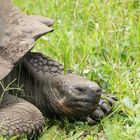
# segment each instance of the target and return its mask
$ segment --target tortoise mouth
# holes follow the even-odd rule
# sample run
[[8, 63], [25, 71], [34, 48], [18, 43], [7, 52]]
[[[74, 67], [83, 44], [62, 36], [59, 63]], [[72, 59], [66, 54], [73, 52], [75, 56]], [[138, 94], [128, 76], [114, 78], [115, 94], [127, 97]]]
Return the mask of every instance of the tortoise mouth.
[[67, 98], [65, 97], [59, 100], [57, 103], [58, 106], [57, 106], [59, 109], [59, 114], [68, 116], [76, 118], [79, 117], [89, 115], [93, 113], [97, 107], [100, 99], [100, 94], [96, 95], [97, 94], [93, 94], [91, 95], [87, 95], [79, 99], [75, 98]]

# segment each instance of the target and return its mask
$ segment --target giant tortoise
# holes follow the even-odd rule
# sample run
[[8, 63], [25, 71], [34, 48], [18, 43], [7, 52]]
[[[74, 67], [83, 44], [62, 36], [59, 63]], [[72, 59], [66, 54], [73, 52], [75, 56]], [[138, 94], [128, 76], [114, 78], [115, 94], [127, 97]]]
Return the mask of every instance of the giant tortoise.
[[[105, 115], [109, 113], [114, 102], [115, 98], [104, 93], [100, 87], [94, 82], [89, 80], [70, 72], [64, 75], [63, 65], [62, 65], [50, 58], [40, 53], [34, 53], [30, 51], [33, 47], [36, 40], [43, 35], [54, 30], [49, 27], [53, 24], [53, 20], [47, 18], [36, 16], [32, 16], [24, 14], [11, 4], [11, 0], [0, 0], [0, 81], [1, 79], [0, 86], [0, 135], [6, 137], [7, 139], [12, 136], [19, 135], [26, 135], [31, 139], [35, 134], [39, 134], [42, 130], [44, 125], [45, 120], [43, 116], [66, 116], [69, 118], [73, 118], [91, 123], [95, 122], [100, 119]], [[14, 91], [20, 91], [16, 89], [23, 89], [20, 94]]]

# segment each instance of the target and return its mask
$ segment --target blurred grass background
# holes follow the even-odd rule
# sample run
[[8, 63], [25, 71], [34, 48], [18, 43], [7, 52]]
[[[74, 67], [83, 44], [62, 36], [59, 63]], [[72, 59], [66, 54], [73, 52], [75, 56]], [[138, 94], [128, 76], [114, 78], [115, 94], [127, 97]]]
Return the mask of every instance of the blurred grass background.
[[67, 118], [61, 119], [63, 120], [46, 121], [46, 127], [41, 136], [36, 139], [43, 140], [115, 140], [140, 140], [140, 67], [140, 0], [65, 0], [26, 0], [22, 1], [16, 0], [12, 1], [24, 12], [28, 14], [42, 15], [54, 19], [55, 23], [53, 27], [54, 28], [54, 32], [47, 35], [38, 40], [35, 46], [34, 51], [42, 52], [51, 57], [64, 64], [65, 70], [71, 69], [75, 72], [97, 82], [102, 88], [118, 97], [119, 101], [116, 108], [111, 115], [104, 119], [99, 124], [92, 126], [79, 122], [71, 123]]

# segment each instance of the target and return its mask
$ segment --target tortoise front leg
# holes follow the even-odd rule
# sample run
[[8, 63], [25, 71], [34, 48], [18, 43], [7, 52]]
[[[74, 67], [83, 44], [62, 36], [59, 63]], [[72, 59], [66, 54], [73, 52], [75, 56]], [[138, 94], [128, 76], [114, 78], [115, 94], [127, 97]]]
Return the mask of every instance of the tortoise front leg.
[[14, 96], [13, 95], [5, 94], [1, 103], [0, 110], [0, 135], [8, 139], [13, 136], [27, 136], [31, 139], [35, 134], [39, 134], [41, 132], [44, 125], [44, 118], [42, 115], [42, 114], [35, 106], [28, 102], [24, 100]]

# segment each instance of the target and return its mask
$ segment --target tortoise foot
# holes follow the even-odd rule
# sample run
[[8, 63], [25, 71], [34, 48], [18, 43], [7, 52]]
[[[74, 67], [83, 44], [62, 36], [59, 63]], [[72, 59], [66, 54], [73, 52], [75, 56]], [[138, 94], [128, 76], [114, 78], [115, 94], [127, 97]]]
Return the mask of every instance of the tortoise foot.
[[95, 111], [90, 115], [84, 118], [84, 120], [90, 124], [94, 124], [99, 121], [104, 117], [110, 113], [112, 109], [114, 104], [117, 99], [115, 96], [105, 93], [102, 93], [101, 96], [101, 98], [97, 107]]
[[41, 112], [33, 105], [26, 101], [17, 97], [10, 95], [8, 95], [4, 97], [2, 107], [0, 110], [0, 136], [2, 136], [6, 139], [10, 139], [12, 137], [26, 137], [26, 136], [30, 139], [31, 139], [42, 131], [44, 124], [44, 117], [43, 117]]

